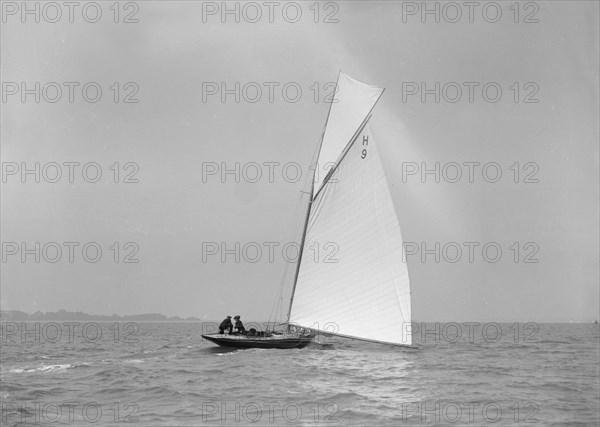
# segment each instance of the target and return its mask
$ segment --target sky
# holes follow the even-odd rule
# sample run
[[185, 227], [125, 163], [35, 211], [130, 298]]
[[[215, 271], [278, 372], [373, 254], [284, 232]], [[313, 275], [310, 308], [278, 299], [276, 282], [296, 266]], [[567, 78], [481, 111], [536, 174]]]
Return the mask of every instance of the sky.
[[22, 15], [21, 2], [3, 2], [0, 41], [2, 100], [0, 107], [2, 177], [1, 190], [1, 309], [31, 312], [64, 309], [99, 314], [156, 313], [212, 319], [239, 313], [244, 319], [267, 319], [279, 302], [287, 308], [295, 263], [282, 249], [296, 241], [304, 207], [298, 202], [329, 110], [328, 98], [339, 71], [386, 90], [374, 110], [371, 123], [401, 226], [411, 282], [413, 319], [424, 321], [593, 321], [599, 317], [599, 137], [598, 2], [527, 2], [482, 2], [471, 12], [464, 3], [429, 2], [440, 14], [422, 14], [421, 2], [380, 1], [278, 2], [272, 11], [263, 3], [226, 3], [236, 13], [222, 14], [222, 2], [156, 1], [121, 3], [117, 14], [112, 2], [100, 2], [94, 7], [70, 10], [59, 2], [60, 11], [39, 4], [39, 23], [34, 13]]

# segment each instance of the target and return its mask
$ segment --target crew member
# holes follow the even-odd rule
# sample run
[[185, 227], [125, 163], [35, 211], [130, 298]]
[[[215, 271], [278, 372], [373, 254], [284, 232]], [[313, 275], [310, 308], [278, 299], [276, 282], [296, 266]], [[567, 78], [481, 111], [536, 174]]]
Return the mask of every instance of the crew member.
[[239, 315], [237, 315], [234, 317], [235, 323], [235, 328], [236, 328], [238, 333], [243, 334], [245, 334], [245, 329]]
[[224, 334], [224, 332], [227, 328], [229, 331], [229, 335], [232, 335], [233, 325], [231, 321], [231, 316], [227, 316], [227, 318], [221, 322], [221, 324], [219, 326], [219, 332], [220, 334]]

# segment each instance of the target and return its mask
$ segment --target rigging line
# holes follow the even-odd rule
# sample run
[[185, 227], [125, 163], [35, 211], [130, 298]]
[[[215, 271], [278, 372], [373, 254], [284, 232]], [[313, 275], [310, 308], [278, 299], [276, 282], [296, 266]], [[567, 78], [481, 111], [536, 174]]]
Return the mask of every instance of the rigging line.
[[[279, 285], [278, 298], [274, 302], [271, 308], [269, 322], [273, 316], [276, 321], [281, 313], [282, 308], [283, 289], [287, 279], [289, 271], [290, 263], [286, 261], [284, 269], [281, 280]], [[296, 203], [295, 212], [294, 210], [292, 226], [289, 237], [289, 241], [296, 236], [297, 236], [298, 232], [297, 230], [300, 216], [302, 202], [302, 198], [299, 198]]]

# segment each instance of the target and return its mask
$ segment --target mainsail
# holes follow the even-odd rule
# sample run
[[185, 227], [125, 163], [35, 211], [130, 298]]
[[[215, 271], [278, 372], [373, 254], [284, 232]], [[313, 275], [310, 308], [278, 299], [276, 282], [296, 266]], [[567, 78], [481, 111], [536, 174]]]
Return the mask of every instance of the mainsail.
[[289, 312], [289, 323], [330, 333], [367, 340], [406, 345], [411, 345], [410, 325], [411, 319], [410, 284], [406, 263], [402, 255], [402, 236], [383, 168], [368, 121], [370, 112], [384, 90], [361, 83], [341, 73], [338, 83], [338, 103], [332, 106], [318, 161], [336, 161], [336, 166], [325, 180], [315, 187], [304, 236], [301, 258]]

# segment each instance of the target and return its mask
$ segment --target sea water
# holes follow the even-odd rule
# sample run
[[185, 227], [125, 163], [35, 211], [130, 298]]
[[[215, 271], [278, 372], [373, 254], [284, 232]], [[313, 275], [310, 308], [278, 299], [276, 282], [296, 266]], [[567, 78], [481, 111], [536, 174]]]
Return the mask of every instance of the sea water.
[[412, 329], [415, 343], [422, 347], [418, 351], [337, 338], [319, 337], [320, 343], [293, 350], [228, 350], [201, 339], [202, 324], [178, 322], [166, 323], [35, 322], [21, 323], [3, 322], [0, 373], [1, 425], [120, 425], [128, 422], [143, 426], [318, 425], [579, 425], [584, 426], [600, 424], [599, 326], [594, 324], [498, 323], [416, 323]]

